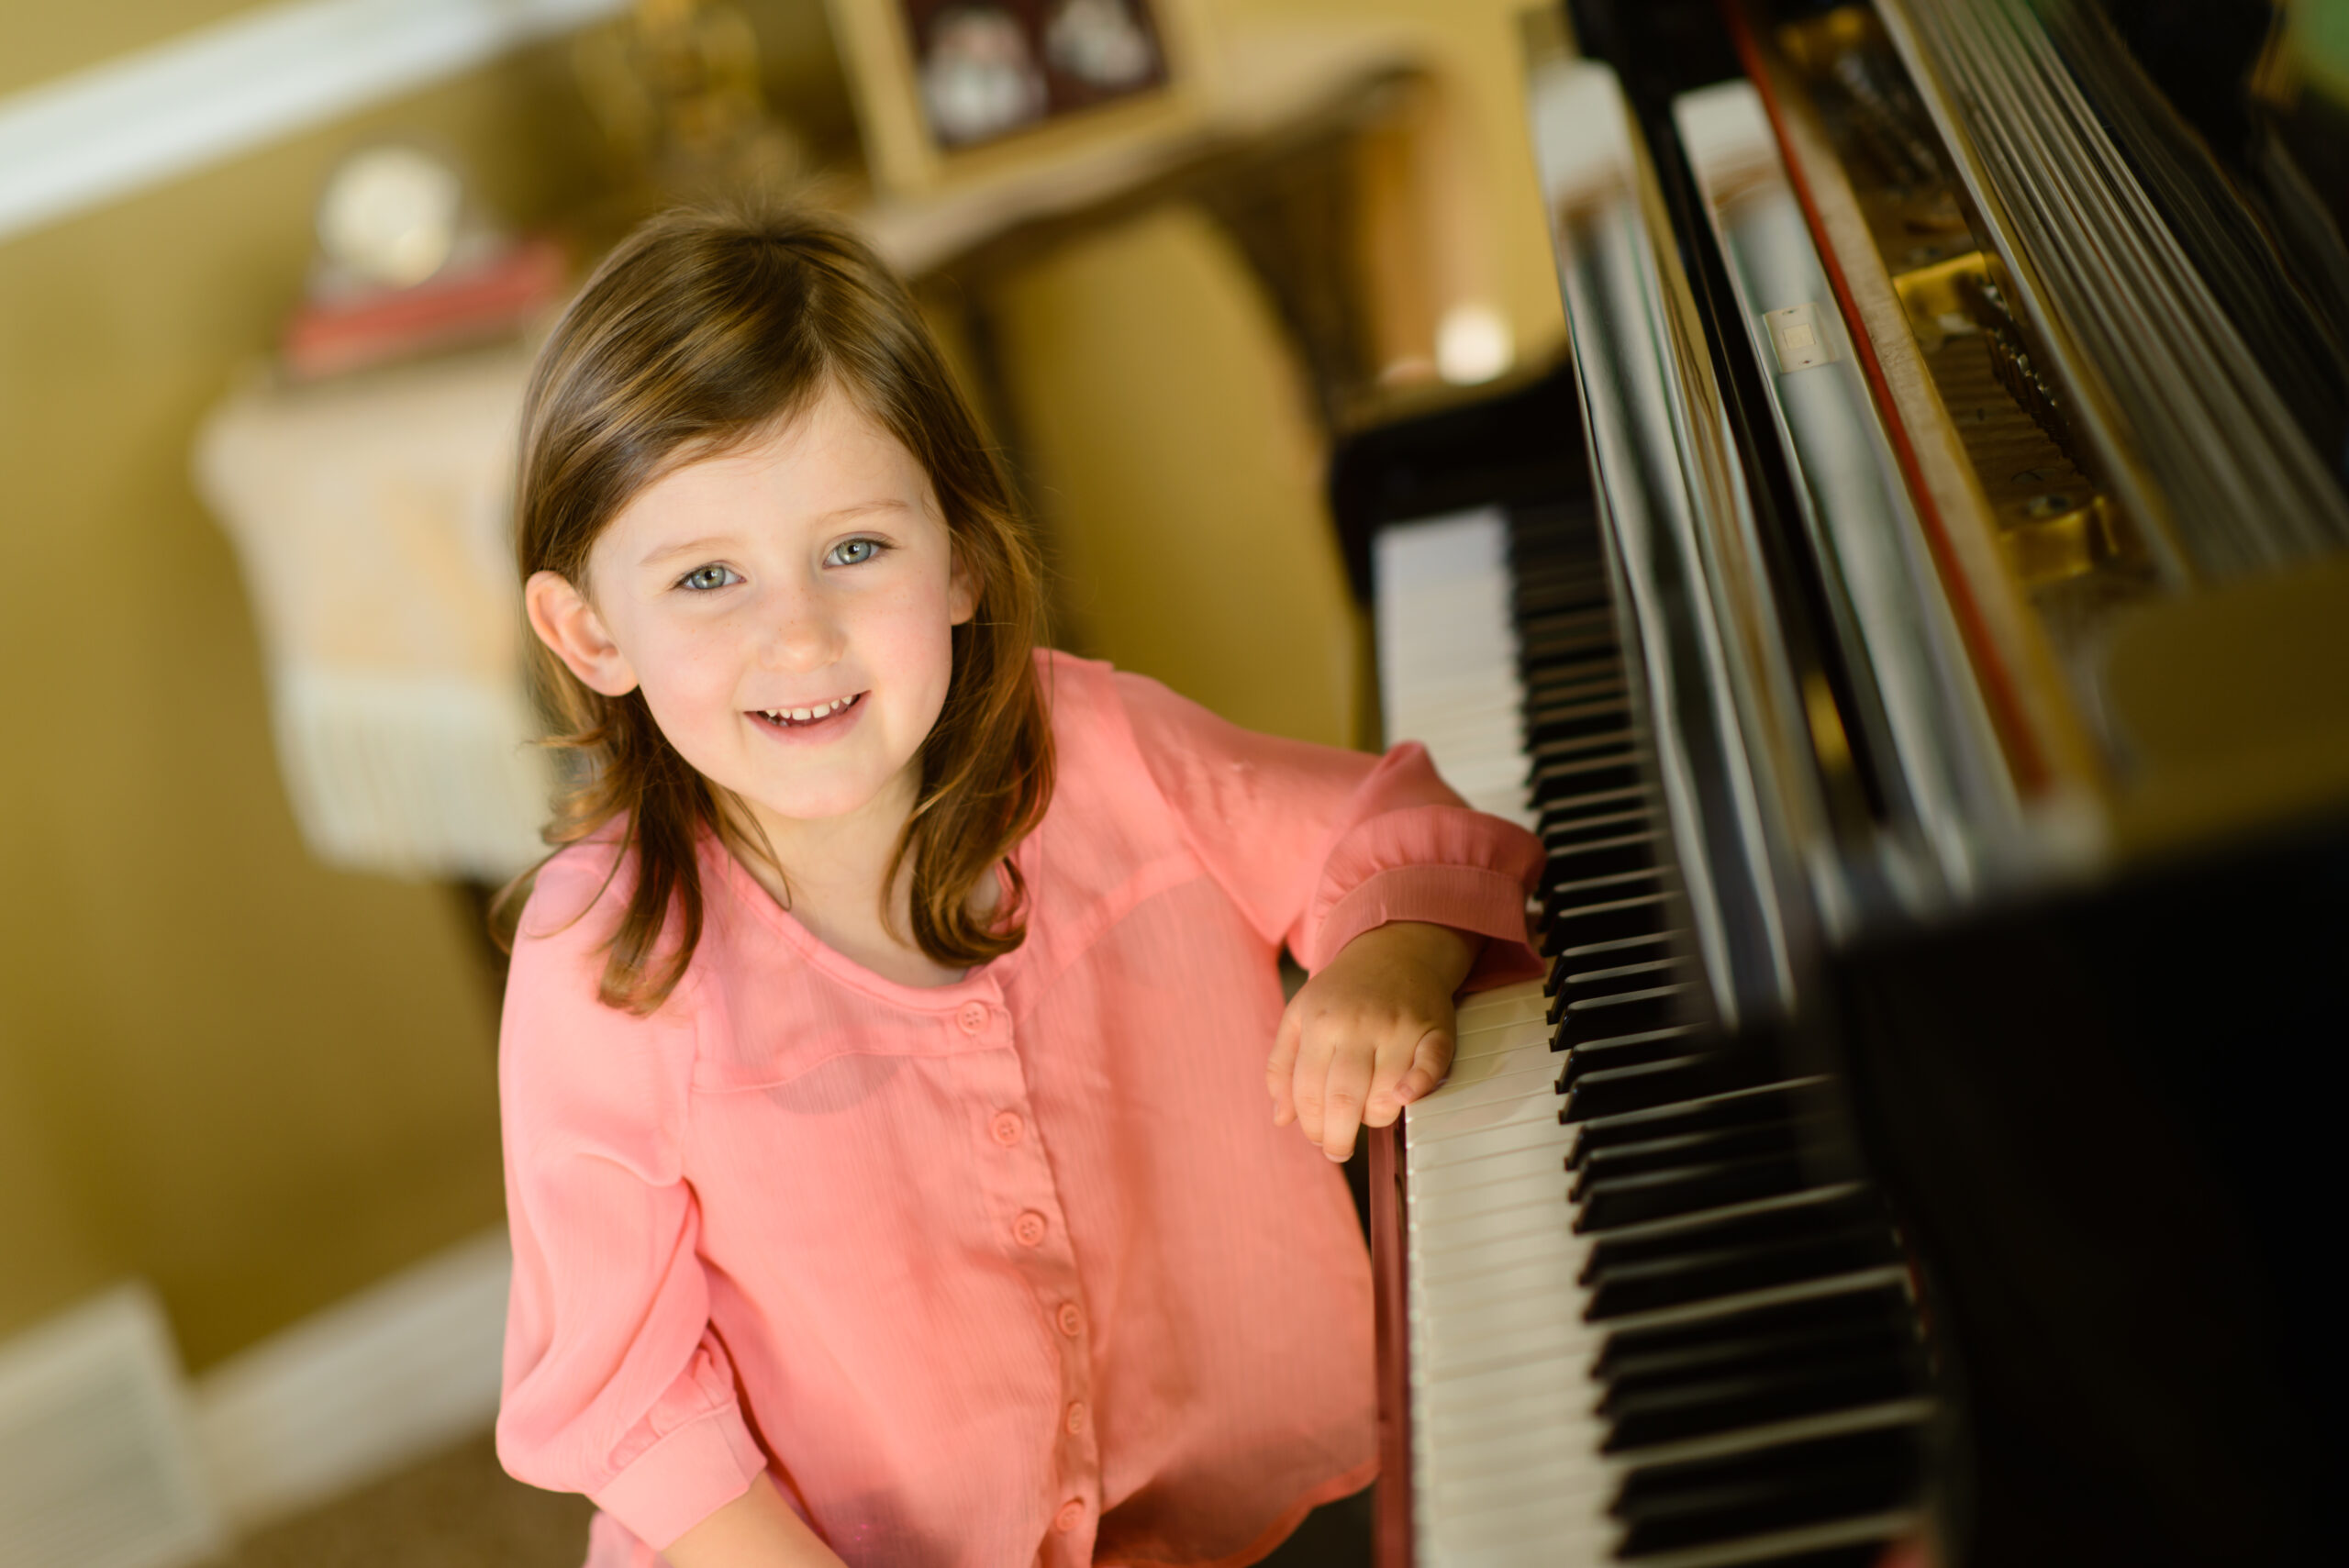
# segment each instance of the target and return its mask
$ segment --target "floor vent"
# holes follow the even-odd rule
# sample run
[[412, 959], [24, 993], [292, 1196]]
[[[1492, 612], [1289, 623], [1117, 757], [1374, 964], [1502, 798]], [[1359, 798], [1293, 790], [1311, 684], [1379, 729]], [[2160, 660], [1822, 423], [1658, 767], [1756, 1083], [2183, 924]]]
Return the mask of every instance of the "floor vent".
[[110, 1292], [0, 1345], [0, 1563], [9, 1568], [178, 1568], [218, 1552], [222, 1539], [189, 1438], [184, 1385], [168, 1327], [151, 1294], [132, 1284]]

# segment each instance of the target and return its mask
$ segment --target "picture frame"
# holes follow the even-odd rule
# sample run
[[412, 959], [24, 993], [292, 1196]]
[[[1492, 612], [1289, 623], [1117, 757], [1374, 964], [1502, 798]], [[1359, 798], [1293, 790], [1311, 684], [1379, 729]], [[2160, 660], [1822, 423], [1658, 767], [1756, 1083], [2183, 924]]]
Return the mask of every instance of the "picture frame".
[[930, 195], [1121, 144], [1178, 134], [1205, 118], [1210, 93], [1211, 52], [1198, 0], [826, 0], [853, 100], [875, 193], [890, 198]]

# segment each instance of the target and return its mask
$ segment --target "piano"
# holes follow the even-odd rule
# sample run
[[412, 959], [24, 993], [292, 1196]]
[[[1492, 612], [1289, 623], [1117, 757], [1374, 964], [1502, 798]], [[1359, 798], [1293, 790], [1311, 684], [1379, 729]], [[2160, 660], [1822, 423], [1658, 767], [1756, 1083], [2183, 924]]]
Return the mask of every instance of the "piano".
[[1534, 918], [1549, 978], [1464, 1000], [1452, 1075], [1368, 1147], [1381, 1366], [1380, 1568], [1624, 1563], [1653, 1568], [1871, 1568], [1877, 1563], [2299, 1562], [2318, 1558], [2341, 1373], [2317, 1272], [2339, 1225], [2319, 1084], [2349, 1034], [2349, 267], [2274, 117], [2215, 90], [2244, 51], [2190, 66], [2156, 6], [2077, 0], [1883, 0], [1877, 6], [1585, 0], [1567, 8], [1569, 51], [1530, 62], [1529, 110], [1574, 351], [1539, 382], [1350, 438], [1333, 457], [1330, 495], [1356, 587], [1373, 607], [1386, 740], [1420, 740], [1471, 803], [1533, 828], [1550, 851]]

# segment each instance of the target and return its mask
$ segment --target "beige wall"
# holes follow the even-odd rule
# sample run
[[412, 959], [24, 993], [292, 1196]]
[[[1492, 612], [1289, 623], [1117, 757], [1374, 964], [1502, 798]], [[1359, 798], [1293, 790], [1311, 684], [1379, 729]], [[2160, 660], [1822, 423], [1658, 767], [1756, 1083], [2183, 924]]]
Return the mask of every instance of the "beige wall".
[[[309, 201], [337, 151], [373, 130], [422, 129], [463, 155], [493, 203], [526, 220], [562, 209], [586, 189], [586, 133], [554, 51], [541, 50], [105, 209], [0, 244], [0, 665], [8, 670], [8, 759], [0, 784], [0, 1334], [128, 1273], [158, 1284], [191, 1363], [199, 1366], [498, 1218], [492, 996], [459, 905], [447, 890], [323, 871], [300, 846], [274, 770], [254, 634], [230, 552], [190, 490], [187, 452], [195, 423], [239, 368], [267, 349], [300, 286]], [[0, 13], [0, 61], [72, 65], [113, 50], [164, 34], [226, 6], [12, 6]]]
[[[0, 1336], [130, 1273], [158, 1284], [192, 1365], [203, 1365], [498, 1218], [492, 998], [462, 908], [446, 890], [324, 871], [304, 854], [277, 781], [254, 634], [233, 559], [189, 487], [186, 453], [197, 418], [270, 343], [299, 289], [310, 200], [337, 153], [372, 132], [425, 132], [464, 158], [490, 203], [525, 222], [568, 211], [596, 189], [596, 154], [558, 46], [551, 46], [0, 246], [0, 667], [7, 670], [6, 764], [0, 767]], [[1215, 0], [1222, 12], [1380, 13], [1417, 18], [1467, 85], [1465, 120], [1497, 195], [1531, 183], [1516, 113], [1513, 6], [1475, 0]], [[246, 8], [231, 0], [148, 0], [142, 4], [0, 6], [0, 92], [25, 86]], [[1239, 504], [1312, 507], [1319, 446], [1266, 359], [1269, 327], [1182, 344], [1193, 384], [1241, 373], [1272, 422], [1265, 474]], [[763, 0], [754, 7], [774, 82], [819, 145], [839, 145], [847, 112], [816, 0]], [[1532, 351], [1556, 341], [1556, 315], [1537, 218], [1506, 199], [1476, 205], [1493, 295]], [[1137, 428], [1097, 415], [1045, 433], [1082, 485]], [[1157, 231], [1148, 261], [1194, 284], [1227, 265], [1211, 239]], [[1231, 698], [1240, 717], [1319, 734], [1349, 676], [1334, 663], [1313, 714], [1291, 717]], [[1257, 308], [1230, 278], [1194, 289], [1211, 322]], [[1334, 565], [1292, 529], [1310, 594], [1330, 600]], [[1130, 285], [1097, 270], [1070, 300], [1102, 302]], [[1097, 353], [1071, 362], [1096, 384], [1111, 365]], [[1141, 450], [1137, 473], [1169, 458]]]
[[1195, 208], [1175, 205], [1062, 249], [1002, 280], [991, 302], [1030, 495], [1055, 543], [1063, 642], [1168, 684], [1246, 727], [1343, 746], [1355, 739], [1362, 663], [1357, 618], [1320, 498], [1325, 448], [1272, 310], [1230, 238]]
[[1560, 0], [1207, 0], [1212, 11], [1225, 17], [1269, 17], [1386, 22], [1408, 27], [1419, 35], [1442, 74], [1461, 144], [1450, 166], [1463, 185], [1450, 220], [1473, 232], [1458, 261], [1469, 284], [1498, 309], [1512, 328], [1522, 361], [1544, 361], [1563, 347], [1564, 328], [1525, 119], [1520, 16]]

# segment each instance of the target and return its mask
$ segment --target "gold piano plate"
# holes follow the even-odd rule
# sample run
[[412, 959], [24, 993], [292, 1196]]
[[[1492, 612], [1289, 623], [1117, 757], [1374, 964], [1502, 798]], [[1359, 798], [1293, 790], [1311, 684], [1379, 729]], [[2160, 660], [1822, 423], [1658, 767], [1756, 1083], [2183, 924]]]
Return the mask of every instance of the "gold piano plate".
[[[2296, 647], [2315, 636], [2298, 572], [2278, 582], [2212, 589], [2165, 576], [2122, 495], [2137, 492], [2099, 472], [2103, 442], [2087, 439], [2029, 324], [1999, 258], [1985, 242], [1939, 139], [1869, 83], [1907, 83], [1881, 24], [1867, 7], [1847, 6], [1776, 29], [1764, 61], [1785, 113], [1787, 154], [1800, 164], [1920, 459], [1963, 567], [1952, 590], [1976, 595], [2062, 780], [2086, 784], [2099, 799], [2114, 848], [2123, 853], [2243, 829], [2349, 790], [2349, 700], [2320, 694], [2292, 711], [2289, 742], [2260, 743], [2212, 718], [2203, 697], [2168, 696], [2176, 667], [2154, 651], [2186, 646], [2239, 691], [2322, 686], [2326, 664], [2292, 680], [2270, 642]], [[2223, 762], [2214, 742], [2185, 749], [2147, 739], [2180, 728], [2200, 735], [2228, 733], [2239, 761]], [[2270, 611], [2306, 635], [2253, 636], [2254, 612], [2233, 607], [2274, 599]], [[2349, 652], [2327, 643], [2332, 671], [2349, 670]], [[2349, 623], [2349, 588], [2332, 598]], [[1962, 454], [1963, 474], [1946, 472], [1952, 453]]]

